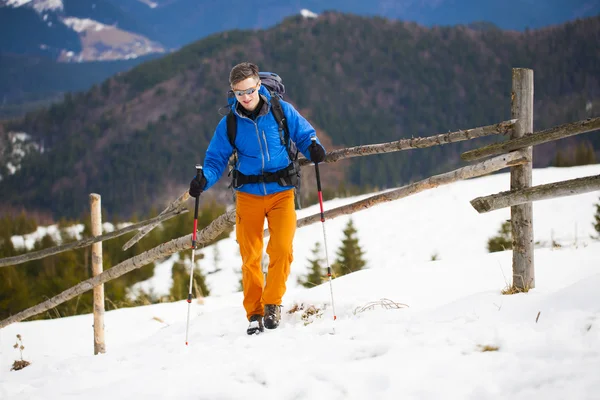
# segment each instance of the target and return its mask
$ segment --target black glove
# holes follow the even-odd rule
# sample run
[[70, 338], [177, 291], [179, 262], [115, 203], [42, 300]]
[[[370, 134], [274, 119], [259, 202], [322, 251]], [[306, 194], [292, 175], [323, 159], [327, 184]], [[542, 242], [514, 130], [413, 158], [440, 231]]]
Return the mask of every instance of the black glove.
[[326, 154], [324, 148], [315, 141], [309, 147], [310, 158], [312, 162], [317, 163], [323, 162], [325, 158]]
[[195, 176], [193, 180], [190, 183], [190, 187], [189, 192], [190, 196], [194, 197], [195, 198], [199, 196], [203, 191], [207, 183], [207, 181], [201, 169], [200, 174], [200, 176]]

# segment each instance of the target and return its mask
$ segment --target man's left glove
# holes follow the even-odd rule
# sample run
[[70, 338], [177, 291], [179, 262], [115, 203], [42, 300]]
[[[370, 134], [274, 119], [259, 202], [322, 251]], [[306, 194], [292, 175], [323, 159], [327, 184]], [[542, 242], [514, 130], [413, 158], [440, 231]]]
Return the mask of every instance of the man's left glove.
[[200, 174], [195, 177], [194, 178], [190, 183], [190, 187], [189, 192], [190, 196], [194, 197], [195, 198], [201, 195], [207, 183], [206, 177], [205, 179], [202, 169], [201, 171], [200, 169]]
[[323, 162], [325, 158], [326, 154], [324, 148], [315, 141], [309, 147], [310, 158], [312, 162], [317, 163]]

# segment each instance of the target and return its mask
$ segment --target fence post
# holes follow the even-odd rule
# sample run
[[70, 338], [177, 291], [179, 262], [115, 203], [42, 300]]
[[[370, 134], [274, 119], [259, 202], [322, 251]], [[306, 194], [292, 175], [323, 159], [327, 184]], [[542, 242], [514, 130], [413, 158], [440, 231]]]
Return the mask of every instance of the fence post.
[[[513, 242], [513, 287], [523, 290], [535, 287], [534, 262], [533, 217], [532, 202], [511, 206], [511, 223]], [[519, 120], [515, 123], [511, 139], [517, 138], [532, 134], [533, 130], [533, 109], [534, 89], [533, 70], [522, 68], [513, 68], [512, 75], [511, 113], [513, 118]], [[511, 167], [511, 182], [510, 189], [515, 190], [532, 187], [532, 146], [520, 150], [530, 161], [525, 164]]]
[[[94, 354], [105, 353], [104, 326], [104, 314], [105, 310], [104, 303], [104, 284], [93, 287], [93, 292], [94, 344]], [[102, 234], [101, 201], [100, 194], [90, 194], [91, 218], [91, 230], [93, 236], [98, 236]], [[94, 277], [103, 272], [102, 242], [92, 243], [92, 273]]]

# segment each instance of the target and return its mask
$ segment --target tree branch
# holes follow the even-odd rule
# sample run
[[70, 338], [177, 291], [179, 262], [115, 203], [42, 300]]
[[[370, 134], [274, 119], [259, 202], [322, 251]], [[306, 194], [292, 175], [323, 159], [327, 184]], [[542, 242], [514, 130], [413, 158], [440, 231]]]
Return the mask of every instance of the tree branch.
[[[158, 225], [158, 223], [153, 223], [143, 228], [122, 247], [123, 250], [127, 250], [140, 240]], [[181, 209], [183, 205], [190, 197], [188, 191], [185, 191], [174, 201], [165, 209], [158, 216], [174, 211]]]

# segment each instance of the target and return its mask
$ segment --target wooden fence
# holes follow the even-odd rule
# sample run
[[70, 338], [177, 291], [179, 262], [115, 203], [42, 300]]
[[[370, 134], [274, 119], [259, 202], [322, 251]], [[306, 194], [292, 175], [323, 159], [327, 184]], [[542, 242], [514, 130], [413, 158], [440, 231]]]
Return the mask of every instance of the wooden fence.
[[[600, 118], [592, 118], [551, 128], [543, 131], [533, 132], [533, 70], [515, 68], [512, 75], [511, 120], [487, 126], [435, 135], [429, 137], [405, 139], [388, 143], [361, 146], [332, 151], [327, 155], [325, 162], [335, 162], [342, 159], [443, 145], [493, 135], [511, 135], [509, 140], [462, 153], [461, 158], [466, 161], [485, 160], [445, 173], [435, 176], [343, 206], [325, 211], [325, 218], [330, 219], [346, 214], [350, 214], [380, 203], [400, 199], [426, 190], [457, 181], [482, 176], [507, 168], [511, 170], [510, 191], [473, 199], [470, 204], [480, 213], [511, 206], [511, 222], [513, 238], [513, 276], [512, 285], [518, 292], [534, 287], [533, 226], [532, 201], [572, 195], [600, 190], [600, 175], [532, 187], [532, 146], [600, 129]], [[17, 322], [46, 311], [83, 293], [121, 276], [128, 272], [175, 253], [190, 249], [192, 233], [162, 244], [122, 262], [78, 284], [43, 302], [0, 321], [0, 329]], [[76, 242], [14, 257], [0, 259], [0, 267], [19, 264], [62, 252], [99, 243], [135, 230], [140, 230], [123, 248], [128, 249], [161, 222], [187, 211], [185, 204], [190, 197], [186, 190], [157, 217], [110, 233], [96, 236]], [[221, 233], [235, 224], [235, 209], [231, 209], [215, 219], [197, 234], [197, 246], [201, 247], [212, 241]], [[321, 221], [320, 213], [297, 220], [297, 228]], [[304, 167], [311, 165], [308, 159], [301, 159], [300, 164]], [[95, 351], [104, 351], [104, 346], [95, 344]]]

